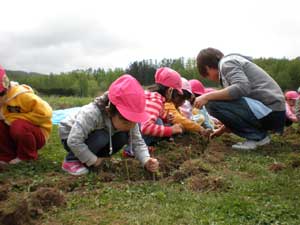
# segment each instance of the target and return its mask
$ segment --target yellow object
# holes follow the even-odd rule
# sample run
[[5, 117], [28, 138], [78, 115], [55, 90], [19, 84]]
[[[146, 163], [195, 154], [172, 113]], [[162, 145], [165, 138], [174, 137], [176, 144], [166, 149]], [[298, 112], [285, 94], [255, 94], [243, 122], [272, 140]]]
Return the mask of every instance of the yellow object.
[[52, 124], [51, 120], [52, 116], [52, 109], [48, 103], [43, 100], [38, 96], [34, 94], [32, 88], [26, 85], [15, 85], [10, 87], [4, 97], [4, 102], [1, 107], [1, 112], [6, 124], [10, 125], [14, 120], [19, 119], [23, 119], [28, 121], [35, 125], [40, 127], [44, 135], [46, 140], [47, 140], [49, 136], [52, 129]]
[[199, 109], [197, 108], [193, 108], [192, 112], [193, 116], [193, 121], [194, 121], [199, 124], [202, 125], [204, 123], [205, 119], [204, 115], [200, 113], [199, 114]]
[[173, 122], [173, 124], [175, 124], [177, 123], [182, 125], [185, 130], [193, 132], [198, 132], [202, 129], [200, 125], [200, 124], [197, 123], [183, 116], [180, 112], [175, 106], [172, 102], [166, 102], [164, 105], [165, 112], [166, 111], [170, 113], [168, 114], [172, 113], [174, 117]]

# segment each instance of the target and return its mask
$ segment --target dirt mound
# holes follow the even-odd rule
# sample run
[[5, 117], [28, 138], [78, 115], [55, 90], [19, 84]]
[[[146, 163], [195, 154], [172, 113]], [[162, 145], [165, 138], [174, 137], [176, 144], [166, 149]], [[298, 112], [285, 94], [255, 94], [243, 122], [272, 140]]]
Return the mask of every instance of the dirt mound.
[[12, 200], [0, 213], [0, 224], [7, 225], [23, 225], [34, 224], [34, 219], [37, 219], [41, 215], [42, 215], [44, 211], [49, 210], [53, 207], [60, 207], [65, 205], [66, 203], [64, 196], [61, 192], [56, 189], [52, 188], [41, 188], [36, 191], [37, 192], [29, 193], [29, 196], [19, 199], [18, 197], [16, 201]]
[[268, 169], [273, 172], [277, 172], [282, 170], [286, 168], [286, 165], [282, 163], [274, 163], [270, 165]]
[[55, 206], [57, 207], [64, 206], [66, 203], [64, 195], [58, 190], [53, 188], [40, 188], [40, 189], [33, 193], [31, 197], [30, 196], [31, 201], [31, 205], [35, 207], [42, 208], [43, 210], [47, 210], [52, 207]]
[[17, 207], [16, 207], [12, 210], [8, 210], [8, 212], [4, 213], [5, 212], [1, 212], [0, 217], [0, 224], [7, 225], [24, 225], [33, 224], [32, 220], [31, 220], [29, 208], [28, 204], [26, 200], [20, 202]]
[[187, 184], [189, 188], [193, 191], [202, 191], [200, 192], [207, 191], [215, 191], [225, 187], [224, 179], [222, 177], [212, 176], [207, 176], [202, 174], [198, 174], [187, 179]]
[[289, 163], [288, 163], [292, 168], [296, 168], [300, 167], [300, 154], [298, 153], [293, 153], [289, 155], [288, 159]]
[[0, 186], [0, 201], [3, 201], [7, 199], [8, 198], [8, 194], [9, 190], [7, 186]]

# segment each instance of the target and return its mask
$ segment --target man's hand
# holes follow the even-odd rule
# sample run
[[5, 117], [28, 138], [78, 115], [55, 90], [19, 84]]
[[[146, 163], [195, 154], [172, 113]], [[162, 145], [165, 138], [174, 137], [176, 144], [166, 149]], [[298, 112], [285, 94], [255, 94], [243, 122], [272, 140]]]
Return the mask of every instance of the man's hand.
[[194, 106], [194, 107], [198, 108], [202, 108], [204, 105], [208, 103], [208, 101], [206, 96], [205, 94], [200, 96], [199, 96], [195, 99]]
[[153, 158], [151, 158], [146, 162], [145, 167], [146, 169], [151, 172], [155, 172], [157, 171], [159, 167], [159, 163], [157, 159]]

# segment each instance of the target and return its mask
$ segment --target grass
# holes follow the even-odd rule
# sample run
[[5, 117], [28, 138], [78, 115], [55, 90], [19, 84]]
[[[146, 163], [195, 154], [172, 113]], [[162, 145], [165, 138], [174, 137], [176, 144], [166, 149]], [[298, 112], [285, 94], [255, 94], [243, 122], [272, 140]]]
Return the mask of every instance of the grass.
[[[300, 218], [300, 142], [297, 132], [297, 126], [288, 129], [283, 137], [273, 136], [271, 144], [254, 151], [245, 152], [233, 151], [229, 146], [237, 140], [233, 135], [226, 135], [215, 140], [210, 143], [203, 142], [200, 137], [190, 136], [175, 138], [176, 143], [163, 142], [155, 152], [155, 156], [160, 159], [161, 164], [160, 175], [154, 180], [152, 175], [143, 170], [137, 162], [126, 158], [131, 178], [128, 182], [124, 165], [125, 159], [121, 159], [120, 155], [114, 156], [114, 163], [108, 163], [101, 170], [90, 173], [83, 177], [75, 177], [69, 176], [61, 171], [60, 166], [65, 154], [57, 133], [57, 129], [55, 125], [48, 144], [41, 150], [39, 159], [34, 162], [24, 163], [7, 168], [0, 172], [0, 198], [7, 193], [6, 199], [0, 202], [0, 217], [14, 212], [25, 198], [29, 202], [34, 193], [42, 188], [51, 188], [55, 190], [59, 190], [66, 200], [66, 205], [62, 206], [55, 205], [51, 208], [45, 209], [37, 216], [32, 217], [32, 210], [28, 212], [31, 216], [30, 221], [39, 224], [160, 224], [295, 224], [299, 224]], [[18, 215], [19, 224], [29, 224], [28, 221], [22, 223], [22, 216]], [[175, 174], [184, 175], [175, 179]]]

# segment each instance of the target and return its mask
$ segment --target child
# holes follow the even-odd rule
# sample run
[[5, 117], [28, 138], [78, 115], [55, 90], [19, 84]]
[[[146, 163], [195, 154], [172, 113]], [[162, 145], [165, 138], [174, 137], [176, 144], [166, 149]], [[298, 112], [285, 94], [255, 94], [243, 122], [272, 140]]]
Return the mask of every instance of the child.
[[[192, 92], [191, 87], [189, 83], [185, 78], [181, 78], [182, 80], [182, 85], [183, 95], [173, 95], [173, 101], [171, 102], [166, 102], [164, 105], [165, 110], [172, 114], [173, 116], [172, 122], [175, 123], [181, 124], [185, 131], [196, 132], [205, 136], [208, 136], [208, 134], [204, 128], [199, 124], [185, 117], [180, 111], [179, 107], [182, 106], [185, 101], [189, 101], [190, 100], [192, 96]], [[188, 108], [186, 111], [190, 111]]]
[[285, 93], [286, 107], [286, 125], [288, 126], [292, 124], [294, 122], [298, 122], [298, 120], [296, 116], [295, 108], [296, 100], [297, 100], [299, 96], [297, 92], [295, 91], [288, 91]]
[[[164, 104], [167, 100], [167, 102], [172, 101], [172, 95], [183, 95], [181, 87], [182, 86], [181, 77], [179, 73], [167, 67], [157, 69], [155, 76], [155, 85], [151, 89], [151, 91], [145, 91], [146, 105], [146, 111], [150, 116], [148, 120], [144, 121], [140, 124], [142, 134], [146, 144], [149, 146], [150, 151], [157, 142], [164, 138], [170, 138], [174, 134], [179, 134], [183, 132], [182, 128], [180, 124], [175, 124], [171, 126], [167, 125], [169, 116], [167, 112], [164, 111]], [[131, 156], [134, 154], [130, 148], [126, 148], [123, 153], [123, 156]]]
[[4, 70], [0, 65], [0, 106], [1, 110], [0, 127], [0, 161], [3, 163], [15, 164], [25, 160], [36, 160], [38, 157], [38, 149], [41, 149], [45, 144], [48, 138], [52, 128], [51, 118], [52, 116], [52, 110], [48, 103], [47, 103], [37, 96], [29, 86], [25, 85], [20, 85], [15, 82], [10, 82]]
[[82, 107], [76, 114], [72, 114], [60, 122], [59, 129], [59, 134], [64, 147], [68, 152], [62, 165], [62, 169], [72, 175], [80, 175], [88, 173], [90, 167], [96, 167], [100, 165], [104, 157], [108, 157], [117, 152], [126, 144], [128, 144], [128, 139], [130, 139], [129, 143], [135, 148], [135, 154], [138, 159], [148, 171], [155, 172], [158, 168], [158, 161], [150, 157], [147, 148], [141, 136], [137, 123], [146, 121], [149, 117], [145, 110], [145, 98], [143, 89], [136, 79], [129, 75], [123, 75], [112, 83], [108, 91], [91, 103]]
[[[205, 106], [203, 106], [202, 109], [194, 108], [193, 109], [193, 113], [192, 120], [197, 121], [197, 123], [202, 124], [206, 128], [213, 130], [215, 129], [215, 125], [212, 118], [210, 116], [205, 108]], [[207, 92], [204, 86], [199, 80], [193, 79], [188, 81], [191, 87], [193, 93], [195, 97], [201, 96], [203, 94]]]

